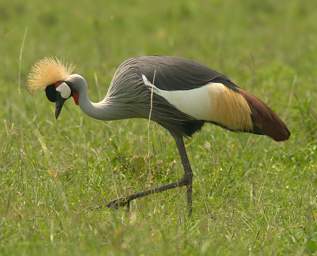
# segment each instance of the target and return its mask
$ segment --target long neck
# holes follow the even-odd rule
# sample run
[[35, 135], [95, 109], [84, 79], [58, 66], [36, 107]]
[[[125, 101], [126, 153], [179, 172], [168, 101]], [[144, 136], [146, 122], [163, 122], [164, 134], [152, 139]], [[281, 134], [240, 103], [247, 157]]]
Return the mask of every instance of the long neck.
[[115, 120], [124, 118], [118, 112], [111, 102], [109, 98], [106, 97], [105, 99], [97, 103], [91, 102], [88, 96], [87, 90], [87, 86], [85, 85], [86, 86], [81, 86], [79, 89], [79, 105], [82, 111], [88, 115], [89, 116], [96, 119], [103, 120]]

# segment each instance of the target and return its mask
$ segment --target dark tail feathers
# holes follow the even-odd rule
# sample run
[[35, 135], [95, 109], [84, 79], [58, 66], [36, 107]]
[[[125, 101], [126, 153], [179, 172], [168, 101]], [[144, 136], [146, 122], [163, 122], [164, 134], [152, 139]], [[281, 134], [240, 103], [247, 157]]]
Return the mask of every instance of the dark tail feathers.
[[252, 113], [251, 116], [253, 123], [253, 133], [259, 134], [266, 135], [270, 137], [276, 141], [282, 141], [287, 140], [290, 136], [290, 132], [284, 122], [265, 104], [259, 99], [243, 90], [239, 89], [239, 91], [244, 98], [245, 98], [249, 105]]

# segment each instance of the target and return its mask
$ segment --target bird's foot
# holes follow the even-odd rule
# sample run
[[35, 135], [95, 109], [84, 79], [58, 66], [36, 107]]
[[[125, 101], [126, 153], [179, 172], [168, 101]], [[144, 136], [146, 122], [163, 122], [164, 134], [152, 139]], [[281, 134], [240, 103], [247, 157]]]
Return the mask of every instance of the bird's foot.
[[106, 205], [108, 208], [117, 209], [120, 207], [122, 207], [127, 206], [129, 209], [130, 203], [130, 199], [126, 197], [121, 197], [123, 198], [119, 198], [110, 202]]

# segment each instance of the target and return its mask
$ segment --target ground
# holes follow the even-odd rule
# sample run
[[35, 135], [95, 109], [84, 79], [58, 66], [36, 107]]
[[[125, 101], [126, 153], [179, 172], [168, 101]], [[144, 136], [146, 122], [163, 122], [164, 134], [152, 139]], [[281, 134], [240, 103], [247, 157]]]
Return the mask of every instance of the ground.
[[[181, 0], [72, 1], [0, 1], [0, 103], [0, 255], [256, 255], [309, 255], [317, 253], [317, 103], [316, 98], [317, 68], [317, 2], [306, 0], [257, 1]], [[183, 173], [174, 142], [167, 132], [156, 124], [136, 119], [108, 122], [97, 121], [85, 116], [70, 99], [57, 122], [54, 117], [54, 105], [48, 101], [42, 91], [33, 96], [25, 90], [27, 75], [33, 63], [44, 56], [57, 56], [75, 64], [78, 72], [88, 80], [91, 99], [96, 101], [104, 97], [116, 67], [129, 56], [153, 54], [174, 55], [192, 58], [225, 74], [242, 87], [269, 104], [287, 124], [292, 134], [289, 142], [277, 143], [267, 137], [238, 133], [232, 133], [211, 125], [206, 125], [201, 132], [185, 141], [194, 172], [193, 217], [187, 218], [184, 187], [134, 202], [129, 213], [122, 209], [117, 211], [99, 207], [114, 198], [159, 184], [176, 181]]]

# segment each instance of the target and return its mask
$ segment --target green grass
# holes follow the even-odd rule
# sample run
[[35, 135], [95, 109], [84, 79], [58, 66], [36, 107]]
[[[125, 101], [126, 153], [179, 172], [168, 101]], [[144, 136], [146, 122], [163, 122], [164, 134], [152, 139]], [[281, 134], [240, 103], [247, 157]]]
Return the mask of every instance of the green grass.
[[[316, 1], [287, 0], [275, 1], [166, 0], [154, 1], [143, 0], [111, 1], [69, 1], [12, 0], [0, 2], [0, 218], [0, 255], [259, 255], [304, 255], [317, 254], [317, 67], [317, 30]], [[201, 132], [186, 142], [194, 173], [193, 218], [187, 219], [184, 189], [174, 190], [134, 202], [130, 213], [96, 208], [117, 197], [155, 185], [175, 181], [183, 172], [173, 139], [155, 123], [151, 124], [149, 143], [146, 120], [128, 120], [105, 123], [88, 118], [69, 100], [57, 122], [54, 118], [54, 107], [41, 92], [33, 97], [23, 88], [31, 65], [40, 58], [46, 56], [58, 56], [76, 64], [78, 72], [88, 79], [91, 98], [96, 101], [104, 96], [117, 65], [130, 56], [151, 54], [176, 55], [194, 59], [226, 74], [241, 86], [267, 102], [287, 123], [292, 133], [291, 139], [284, 143], [276, 143], [266, 137], [228, 132], [207, 124]]]

